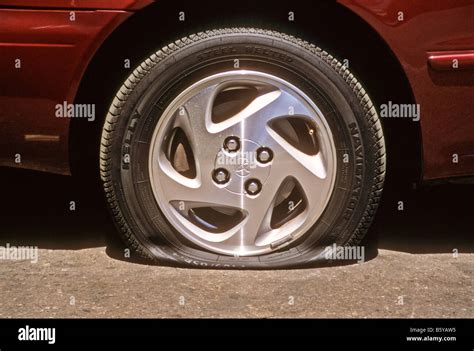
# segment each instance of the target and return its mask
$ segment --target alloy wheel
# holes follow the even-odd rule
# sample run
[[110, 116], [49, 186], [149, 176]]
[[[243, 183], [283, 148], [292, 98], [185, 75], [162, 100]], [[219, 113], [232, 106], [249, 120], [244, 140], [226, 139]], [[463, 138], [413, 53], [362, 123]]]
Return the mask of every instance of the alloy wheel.
[[177, 96], [159, 119], [150, 145], [149, 172], [154, 196], [162, 212], [179, 234], [196, 245], [215, 253], [236, 256], [252, 256], [272, 252], [295, 241], [312, 227], [324, 211], [333, 191], [336, 172], [336, 154], [333, 137], [324, 116], [311, 99], [297, 87], [278, 77], [261, 72], [240, 70], [216, 74], [196, 82]]

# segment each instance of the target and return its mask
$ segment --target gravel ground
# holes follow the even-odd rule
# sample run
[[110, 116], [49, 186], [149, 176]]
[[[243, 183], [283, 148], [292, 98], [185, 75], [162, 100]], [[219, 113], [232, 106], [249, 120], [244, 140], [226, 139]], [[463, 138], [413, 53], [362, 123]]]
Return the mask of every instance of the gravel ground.
[[474, 295], [473, 290], [474, 254], [461, 254], [456, 260], [450, 254], [418, 255], [381, 250], [377, 258], [363, 264], [330, 268], [282, 271], [222, 271], [183, 269], [150, 266], [126, 262], [110, 258], [101, 247], [77, 251], [63, 250], [40, 250], [38, 263], [22, 262], [1, 263], [2, 279], [0, 283], [0, 317], [247, 317], [474, 317]]
[[[88, 198], [88, 193], [74, 186], [69, 178], [17, 171], [2, 171], [0, 175], [0, 184], [21, 184], [21, 187], [5, 186], [2, 190], [0, 245], [39, 246], [39, 262], [0, 260], [0, 317], [371, 317], [474, 317], [474, 231], [472, 205], [474, 187], [467, 185], [451, 185], [386, 196], [374, 228], [379, 240], [373, 242], [374, 250], [366, 263], [326, 268], [278, 271], [231, 271], [182, 269], [147, 265], [123, 258], [121, 245], [107, 239], [114, 232], [98, 200]], [[405, 211], [396, 211], [399, 199], [404, 201]], [[69, 203], [76, 200], [76, 211], [69, 211]]]

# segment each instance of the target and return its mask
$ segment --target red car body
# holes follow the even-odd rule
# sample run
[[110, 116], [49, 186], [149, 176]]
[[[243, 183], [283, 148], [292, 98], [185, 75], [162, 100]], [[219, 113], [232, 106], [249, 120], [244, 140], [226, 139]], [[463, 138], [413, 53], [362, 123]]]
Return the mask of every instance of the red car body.
[[[65, 101], [74, 102], [84, 74], [94, 55], [107, 38], [136, 12], [145, 11], [154, 1], [142, 0], [0, 0], [0, 165], [22, 167], [66, 174], [70, 173], [69, 146], [70, 118], [55, 118], [55, 106]], [[373, 28], [392, 50], [406, 74], [416, 103], [421, 105], [421, 126], [423, 166], [423, 178], [427, 180], [458, 176], [474, 175], [474, 0], [413, 1], [395, 0], [338, 0], [340, 4], [359, 16]], [[70, 13], [74, 11], [75, 21], [71, 21]]]

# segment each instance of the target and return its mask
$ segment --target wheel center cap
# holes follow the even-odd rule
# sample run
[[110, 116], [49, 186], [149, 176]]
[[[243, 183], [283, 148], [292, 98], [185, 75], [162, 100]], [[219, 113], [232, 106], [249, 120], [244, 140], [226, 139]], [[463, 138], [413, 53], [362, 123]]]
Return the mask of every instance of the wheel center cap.
[[238, 167], [237, 168], [234, 173], [243, 178], [249, 176], [251, 172], [251, 164], [248, 157], [243, 157], [239, 160], [237, 160]]
[[245, 194], [245, 181], [251, 178], [258, 179], [263, 185], [268, 178], [272, 165], [260, 163], [257, 158], [257, 150], [262, 146], [252, 140], [244, 139], [240, 139], [240, 148], [238, 151], [234, 152], [223, 149], [218, 151], [215, 161], [215, 169], [223, 168], [229, 171], [230, 177], [230, 181], [223, 187], [227, 190], [233, 193], [240, 194]]

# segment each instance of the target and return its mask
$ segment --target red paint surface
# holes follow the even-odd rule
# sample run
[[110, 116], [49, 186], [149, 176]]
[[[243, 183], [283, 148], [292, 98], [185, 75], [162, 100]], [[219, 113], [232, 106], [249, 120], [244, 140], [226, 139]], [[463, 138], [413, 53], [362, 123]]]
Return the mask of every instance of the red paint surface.
[[[54, 116], [54, 106], [65, 101], [72, 102], [85, 69], [92, 56], [108, 35], [132, 13], [124, 10], [137, 10], [151, 2], [149, 0], [5, 0], [0, 0], [0, 7], [10, 7], [0, 11], [0, 118], [0, 165], [14, 165], [14, 154], [22, 153], [22, 162], [20, 166], [64, 173], [68, 171], [68, 135], [69, 119], [59, 119]], [[425, 180], [458, 175], [474, 175], [474, 72], [469, 70], [443, 71], [433, 70], [428, 61], [431, 54], [453, 54], [474, 50], [474, 0], [417, 1], [393, 0], [338, 0], [345, 6], [352, 10], [370, 24], [389, 45], [398, 58], [407, 75], [417, 102], [421, 105], [421, 119]], [[59, 136], [58, 142], [25, 141], [25, 134]], [[69, 11], [65, 8], [76, 9], [76, 23], [69, 22]], [[21, 58], [23, 67], [19, 70], [14, 67], [16, 58]], [[453, 154], [459, 154], [459, 163], [452, 163]], [[405, 17], [403, 21], [398, 20], [401, 11]], [[101, 11], [85, 10], [93, 8], [106, 9]], [[57, 140], [46, 136], [45, 140]], [[27, 11], [26, 7], [36, 7]]]
[[[446, 52], [474, 50], [474, 0], [413, 1], [397, 0], [340, 0], [339, 2], [351, 9], [370, 24], [386, 41], [398, 58], [406, 72], [416, 100], [421, 106], [421, 119], [424, 165], [424, 179], [431, 179], [474, 174], [474, 71], [463, 70], [439, 72], [432, 69], [428, 63], [429, 52]], [[459, 155], [459, 163], [453, 163], [453, 154]], [[404, 20], [398, 21], [399, 11], [403, 12]]]
[[[69, 21], [69, 11], [0, 10], [0, 68], [1, 72], [0, 91], [0, 164], [64, 173], [68, 172], [69, 166], [68, 143], [69, 119], [55, 117], [55, 105], [64, 101], [73, 102], [82, 75], [91, 57], [109, 33], [131, 14], [121, 11], [77, 11], [75, 22]], [[25, 141], [25, 134], [59, 136], [59, 142], [32, 141]], [[16, 154], [21, 154], [21, 164], [14, 164]], [[21, 59], [21, 69], [15, 68], [16, 59]]]
[[0, 0], [0, 7], [9, 7], [32, 8], [38, 8], [77, 9], [104, 9], [127, 10], [135, 10], [140, 9], [153, 2], [152, 0], [40, 0]]
[[431, 68], [438, 71], [474, 70], [474, 51], [457, 51], [455, 52], [443, 51], [441, 52], [430, 52], [428, 55], [428, 60]]

